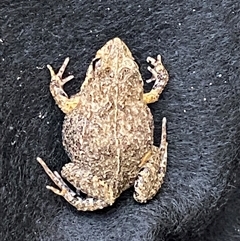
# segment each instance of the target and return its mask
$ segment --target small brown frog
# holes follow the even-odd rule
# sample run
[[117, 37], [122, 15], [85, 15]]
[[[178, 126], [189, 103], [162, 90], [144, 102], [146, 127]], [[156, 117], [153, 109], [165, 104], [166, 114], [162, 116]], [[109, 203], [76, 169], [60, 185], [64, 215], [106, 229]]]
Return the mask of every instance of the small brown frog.
[[[155, 81], [152, 90], [148, 93], [143, 93], [143, 81], [137, 65], [130, 51], [124, 42], [117, 37], [108, 41], [96, 54], [87, 71], [85, 80], [79, 93], [70, 97], [64, 92], [63, 87], [65, 83], [73, 79], [72, 75], [63, 79], [62, 75], [70, 59], [66, 58], [58, 73], [54, 72], [51, 66], [47, 66], [50, 71], [51, 76], [50, 91], [60, 109], [66, 114], [62, 130], [63, 144], [71, 162], [64, 165], [61, 172], [62, 177], [64, 178], [76, 188], [76, 192], [70, 189], [58, 173], [50, 170], [42, 159], [38, 157], [37, 159], [49, 176], [59, 189], [50, 186], [46, 187], [58, 195], [63, 196], [68, 202], [79, 210], [91, 211], [112, 205], [122, 192], [134, 185], [134, 199], [140, 203], [144, 203], [153, 198], [162, 185], [166, 170], [167, 160], [166, 117], [162, 121], [162, 132], [160, 148], [153, 145], [153, 118], [147, 104], [157, 101], [169, 78], [167, 71], [162, 64], [160, 55], [155, 59], [148, 56], [147, 60], [154, 68], [147, 67], [152, 74], [152, 78], [146, 82]], [[86, 193], [86, 197], [82, 197], [79, 192]]]

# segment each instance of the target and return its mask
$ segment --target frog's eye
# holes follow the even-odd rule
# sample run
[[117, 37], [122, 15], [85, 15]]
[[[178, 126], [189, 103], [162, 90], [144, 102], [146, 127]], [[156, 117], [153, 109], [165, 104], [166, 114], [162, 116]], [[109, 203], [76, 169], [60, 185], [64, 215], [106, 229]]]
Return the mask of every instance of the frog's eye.
[[94, 72], [95, 70], [95, 69], [100, 67], [101, 63], [101, 59], [99, 58], [95, 58], [97, 59], [94, 59], [92, 63], [93, 67]]

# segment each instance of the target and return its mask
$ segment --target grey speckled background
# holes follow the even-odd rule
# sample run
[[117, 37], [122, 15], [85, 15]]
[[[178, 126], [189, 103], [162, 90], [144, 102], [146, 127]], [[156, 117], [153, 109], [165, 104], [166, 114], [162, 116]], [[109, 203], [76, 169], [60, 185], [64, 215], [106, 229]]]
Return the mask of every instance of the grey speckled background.
[[[171, 0], [155, 1], [73, 1], [0, 0], [1, 51], [2, 114], [1, 119], [2, 132], [1, 145], [1, 200], [2, 198], [0, 232], [1, 240], [75, 240], [205, 240], [234, 241], [240, 239], [240, 182], [239, 177], [240, 115], [239, 44], [240, 24], [240, 14], [239, 1], [235, 0], [191, 1], [175, 1]], [[56, 70], [65, 58], [70, 55], [71, 61], [67, 72], [74, 74], [76, 78], [66, 86], [66, 91], [70, 94], [76, 93], [83, 81], [87, 67], [94, 54], [106, 41], [118, 35], [127, 43], [138, 63], [144, 79], [150, 78], [145, 60], [147, 56], [162, 55], [164, 63], [170, 74], [170, 80], [158, 103], [150, 105], [155, 121], [155, 142], [159, 144], [161, 118], [166, 115], [168, 122], [168, 135], [169, 147], [168, 172], [163, 186], [158, 195], [146, 205], [141, 205], [132, 200], [133, 189], [125, 191], [113, 206], [97, 212], [78, 212], [61, 198], [54, 195], [45, 189], [45, 185], [51, 183], [35, 159], [37, 155], [43, 157], [52, 169], [59, 170], [63, 164], [69, 161], [61, 144], [61, 129], [63, 114], [55, 105], [48, 88], [50, 79], [46, 64], [51, 63]], [[145, 91], [150, 90], [151, 85], [145, 85]]]

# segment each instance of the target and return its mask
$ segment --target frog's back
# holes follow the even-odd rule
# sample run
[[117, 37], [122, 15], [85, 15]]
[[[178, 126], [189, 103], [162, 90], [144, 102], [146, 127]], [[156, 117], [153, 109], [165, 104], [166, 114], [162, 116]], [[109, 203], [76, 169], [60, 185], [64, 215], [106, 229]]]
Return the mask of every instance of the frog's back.
[[95, 113], [93, 110], [89, 111], [85, 110], [86, 106], [81, 109], [76, 109], [70, 114], [65, 116], [63, 128], [63, 143], [70, 158], [73, 162], [78, 162], [81, 167], [89, 170], [93, 173], [102, 170], [109, 170], [114, 172], [114, 168], [119, 168], [119, 159], [122, 172], [135, 172], [137, 167], [140, 163], [143, 156], [151, 147], [153, 143], [152, 137], [153, 135], [153, 119], [150, 110], [144, 103], [140, 102], [126, 104], [123, 106], [111, 106], [110, 101], [104, 105], [98, 104], [95, 109]]
[[130, 177], [136, 175], [137, 169], [143, 156], [150, 150], [153, 143], [153, 120], [149, 109], [143, 101], [143, 81], [137, 65], [128, 47], [118, 38], [114, 38], [105, 44], [96, 54], [94, 59], [89, 66], [84, 83], [79, 94], [80, 100], [79, 106], [75, 109], [70, 114], [66, 115], [63, 128], [63, 143], [72, 161], [79, 164], [81, 169], [88, 169], [92, 174], [110, 176], [117, 172], [123, 176], [128, 172]]

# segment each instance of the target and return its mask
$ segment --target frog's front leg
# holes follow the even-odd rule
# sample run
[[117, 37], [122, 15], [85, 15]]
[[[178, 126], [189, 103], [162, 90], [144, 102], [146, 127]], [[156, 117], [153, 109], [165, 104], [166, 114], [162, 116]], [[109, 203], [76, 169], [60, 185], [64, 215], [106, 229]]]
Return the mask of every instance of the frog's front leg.
[[166, 118], [163, 118], [162, 123], [162, 131], [160, 148], [155, 146], [152, 147], [152, 154], [149, 158], [141, 167], [142, 167], [134, 184], [134, 199], [140, 203], [144, 203], [153, 198], [156, 194], [160, 188], [163, 182], [163, 178], [164, 178], [166, 172], [167, 158], [167, 146], [168, 144], [166, 138]]
[[62, 80], [62, 76], [69, 62], [69, 58], [66, 58], [64, 62], [56, 75], [54, 71], [50, 65], [47, 65], [48, 70], [49, 69], [51, 76], [50, 91], [56, 103], [62, 111], [66, 114], [70, 113], [79, 103], [80, 99], [78, 95], [73, 96], [69, 98], [68, 96], [63, 89], [63, 85], [75, 77], [71, 75], [63, 79]]
[[107, 206], [109, 206], [109, 204], [102, 200], [89, 197], [85, 198], [83, 198], [76, 193], [70, 189], [61, 177], [58, 172], [52, 172], [41, 158], [38, 157], [37, 160], [39, 162], [53, 182], [57, 185], [59, 189], [55, 188], [51, 186], [45, 186], [56, 194], [61, 196], [68, 202], [73, 206], [77, 208], [77, 210], [88, 211], [93, 211], [99, 209], [101, 209]]
[[145, 81], [148, 83], [149, 83], [153, 81], [155, 81], [155, 82], [152, 89], [149, 93], [145, 93], [143, 96], [143, 99], [146, 104], [152, 103], [157, 101], [159, 98], [159, 97], [167, 83], [169, 78], [168, 72], [167, 71], [163, 65], [161, 61], [161, 57], [162, 56], [158, 55], [156, 61], [154, 58], [150, 57], [147, 58], [147, 62], [153, 65], [154, 67], [155, 68], [148, 67], [148, 70], [152, 73], [152, 77], [148, 80]]

